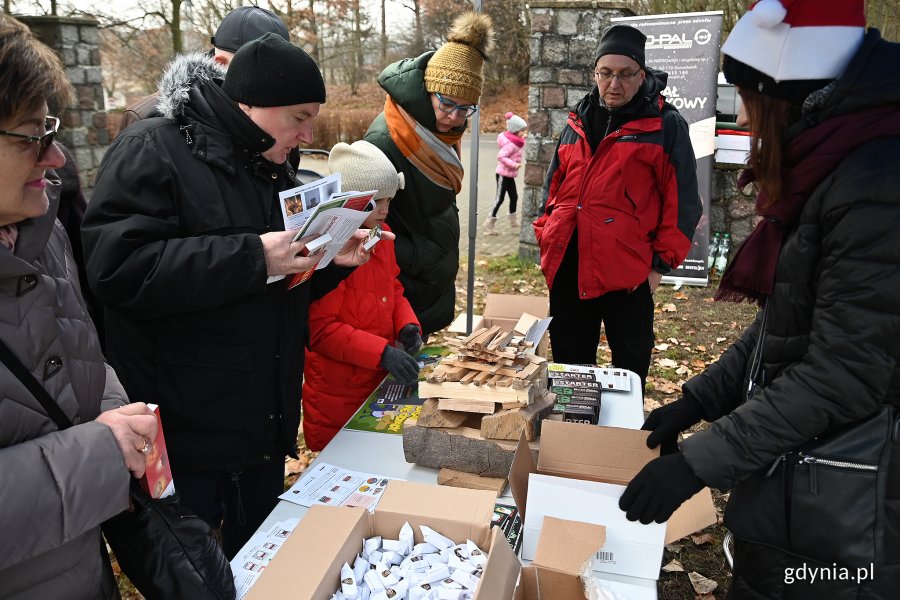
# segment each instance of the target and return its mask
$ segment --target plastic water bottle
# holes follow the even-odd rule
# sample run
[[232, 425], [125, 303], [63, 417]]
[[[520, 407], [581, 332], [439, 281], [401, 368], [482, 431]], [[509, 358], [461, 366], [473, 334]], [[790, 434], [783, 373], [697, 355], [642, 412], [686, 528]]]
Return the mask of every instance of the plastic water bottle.
[[713, 239], [709, 241], [708, 256], [708, 271], [712, 269], [715, 259], [717, 255], [720, 242], [721, 236], [719, 232], [715, 232]]
[[719, 248], [714, 262], [716, 270], [720, 273], [724, 272], [727, 264], [730, 245], [730, 234], [725, 233], [719, 245]]

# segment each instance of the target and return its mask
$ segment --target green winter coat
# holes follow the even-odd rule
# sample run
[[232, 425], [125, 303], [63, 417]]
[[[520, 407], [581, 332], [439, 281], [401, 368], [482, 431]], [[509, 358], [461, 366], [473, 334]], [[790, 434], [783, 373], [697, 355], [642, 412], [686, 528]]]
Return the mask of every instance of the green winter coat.
[[[460, 227], [455, 193], [431, 182], [405, 158], [391, 138], [383, 111], [371, 124], [364, 139], [381, 149], [405, 178], [405, 189], [399, 190], [391, 204], [387, 221], [397, 237], [395, 244], [396, 258], [401, 271], [400, 278], [411, 305], [421, 324], [424, 333], [432, 333], [448, 325], [453, 320], [455, 301], [455, 279], [458, 272]], [[434, 113], [424, 83], [424, 70], [433, 52], [428, 52], [414, 59], [405, 59], [387, 66], [378, 78], [378, 82], [388, 94], [416, 120], [431, 131], [436, 132]]]

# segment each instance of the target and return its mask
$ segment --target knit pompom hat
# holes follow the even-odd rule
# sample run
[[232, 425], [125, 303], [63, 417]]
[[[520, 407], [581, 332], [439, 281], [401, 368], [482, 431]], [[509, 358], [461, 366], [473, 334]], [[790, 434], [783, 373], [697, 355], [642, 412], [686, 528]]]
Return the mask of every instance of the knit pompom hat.
[[511, 112], [507, 112], [505, 115], [507, 132], [515, 133], [527, 128], [527, 122], [519, 116]]
[[462, 99], [472, 104], [478, 104], [483, 84], [482, 66], [493, 45], [493, 31], [491, 18], [483, 13], [468, 12], [456, 18], [448, 35], [448, 42], [436, 51], [427, 64], [424, 77], [426, 90], [430, 93], [438, 93], [448, 96]]
[[399, 173], [387, 157], [377, 146], [363, 140], [347, 144], [339, 141], [330, 151], [328, 166], [331, 173], [341, 172], [341, 186], [343, 191], [362, 191], [377, 190], [374, 199], [393, 198], [399, 189], [403, 189], [405, 182], [403, 173]]
[[762, 0], [753, 4], [750, 9], [736, 24], [723, 46], [723, 73], [729, 82], [746, 89], [751, 89], [767, 96], [799, 103], [810, 93], [825, 86], [828, 82], [841, 76], [862, 42], [865, 32], [865, 2], [861, 0]]

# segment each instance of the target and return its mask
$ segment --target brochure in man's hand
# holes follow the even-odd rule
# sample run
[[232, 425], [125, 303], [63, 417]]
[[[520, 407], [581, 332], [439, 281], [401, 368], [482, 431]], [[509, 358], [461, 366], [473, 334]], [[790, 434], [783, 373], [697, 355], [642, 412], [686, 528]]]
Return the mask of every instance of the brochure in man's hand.
[[[328, 265], [360, 226], [374, 206], [373, 198], [376, 191], [357, 192], [359, 191], [340, 192], [340, 174], [337, 173], [311, 183], [279, 193], [280, 202], [286, 230], [296, 231], [292, 241], [307, 237], [321, 239], [324, 234], [328, 234], [331, 238], [322, 248], [322, 257], [315, 268], [292, 276], [289, 288], [299, 284], [309, 278], [314, 270], [323, 268]], [[284, 276], [273, 276], [268, 278], [267, 284], [284, 278]]]

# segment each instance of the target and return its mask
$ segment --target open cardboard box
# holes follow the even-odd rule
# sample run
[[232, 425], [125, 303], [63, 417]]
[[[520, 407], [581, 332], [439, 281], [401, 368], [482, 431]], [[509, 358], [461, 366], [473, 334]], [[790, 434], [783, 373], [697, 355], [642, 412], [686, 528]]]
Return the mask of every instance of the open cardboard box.
[[605, 538], [605, 528], [601, 525], [596, 525], [548, 517], [544, 518], [534, 559], [531, 564], [522, 568], [520, 580], [515, 592], [514, 600], [539, 600], [543, 599], [564, 600], [584, 600], [585, 596], [581, 576], [588, 564], [604, 544]]
[[552, 421], [542, 423], [540, 451], [536, 465], [526, 443], [520, 440], [511, 468], [509, 480], [513, 495], [524, 520], [522, 559], [535, 560], [539, 533], [544, 517], [549, 516], [603, 525], [606, 529], [606, 544], [594, 563], [594, 571], [658, 580], [663, 546], [717, 522], [709, 488], [705, 488], [682, 505], [665, 524], [644, 525], [628, 521], [618, 506], [618, 499], [629, 481], [644, 465], [658, 455], [658, 451], [646, 448], [647, 431]]
[[[533, 323], [548, 316], [549, 312], [549, 299], [545, 296], [527, 296], [503, 294], [487, 294], [483, 315], [473, 315], [473, 331], [494, 326], [498, 326], [505, 331], [513, 330], [524, 336]], [[449, 333], [466, 334], [466, 313], [457, 316], [448, 328]], [[546, 357], [549, 344], [549, 337], [545, 332], [536, 347], [535, 354]]]
[[425, 525], [459, 543], [471, 540], [488, 552], [488, 560], [474, 598], [478, 600], [508, 599], [512, 597], [521, 565], [500, 529], [490, 527], [496, 498], [492, 491], [443, 487], [393, 480], [386, 487], [381, 500], [372, 514], [361, 508], [312, 506], [245, 597], [246, 600], [328, 600], [340, 587], [340, 568], [346, 562], [352, 564], [366, 537], [378, 536], [396, 540], [404, 523], [408, 521], [414, 530], [416, 543], [423, 541], [418, 525]]

